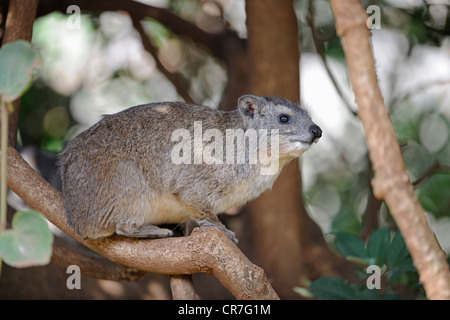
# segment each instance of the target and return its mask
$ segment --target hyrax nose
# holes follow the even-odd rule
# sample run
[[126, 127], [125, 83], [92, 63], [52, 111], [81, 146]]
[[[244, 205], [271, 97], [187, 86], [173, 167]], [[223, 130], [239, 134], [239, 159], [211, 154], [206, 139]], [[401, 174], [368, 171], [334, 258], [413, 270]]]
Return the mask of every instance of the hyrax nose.
[[314, 124], [310, 126], [309, 131], [313, 138], [313, 140], [317, 140], [322, 136], [322, 132], [321, 128]]

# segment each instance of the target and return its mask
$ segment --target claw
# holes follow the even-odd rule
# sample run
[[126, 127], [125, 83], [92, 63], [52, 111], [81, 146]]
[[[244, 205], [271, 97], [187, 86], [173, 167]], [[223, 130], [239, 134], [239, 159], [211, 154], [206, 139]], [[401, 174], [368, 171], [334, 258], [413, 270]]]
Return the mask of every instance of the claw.
[[201, 219], [197, 220], [197, 222], [200, 226], [211, 227], [217, 227], [221, 230], [237, 245], [239, 241], [235, 235], [235, 233], [226, 228], [224, 225], [215, 223], [207, 220], [205, 219]]

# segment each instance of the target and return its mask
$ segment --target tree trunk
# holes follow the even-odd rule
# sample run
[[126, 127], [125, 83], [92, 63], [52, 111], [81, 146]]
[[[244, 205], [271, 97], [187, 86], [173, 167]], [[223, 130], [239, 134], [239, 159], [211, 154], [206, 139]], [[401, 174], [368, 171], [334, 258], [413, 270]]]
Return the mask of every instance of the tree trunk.
[[[326, 244], [322, 232], [315, 222], [308, 216], [303, 203], [301, 178], [298, 159], [285, 167], [271, 190], [247, 205], [251, 220], [255, 262], [265, 270], [275, 289], [282, 298], [300, 298], [292, 289], [295, 285], [304, 284], [304, 280], [310, 280], [329, 275], [340, 276], [354, 280], [354, 264], [333, 253]], [[299, 62], [300, 56], [297, 20], [292, 1], [264, 0], [246, 0], [248, 39], [248, 54], [251, 94], [269, 96], [279, 96], [300, 103]]]
[[[253, 235], [253, 242], [255, 247], [256, 263], [264, 269], [271, 280], [276, 291], [284, 298], [293, 297], [292, 287], [296, 285], [302, 271], [301, 240], [300, 232], [302, 223], [301, 218], [305, 214], [301, 196], [301, 183], [298, 160], [285, 167], [279, 178], [275, 183], [272, 190], [265, 193], [247, 206], [252, 221]], [[299, 56], [297, 22], [292, 1], [264, 0], [248, 0], [246, 4], [248, 37], [250, 83], [251, 94], [267, 96], [278, 96], [300, 103]]]

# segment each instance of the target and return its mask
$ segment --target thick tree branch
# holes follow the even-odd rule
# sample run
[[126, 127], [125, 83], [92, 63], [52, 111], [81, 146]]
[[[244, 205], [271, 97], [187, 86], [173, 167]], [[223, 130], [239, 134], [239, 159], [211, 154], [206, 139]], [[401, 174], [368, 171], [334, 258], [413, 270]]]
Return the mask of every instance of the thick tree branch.
[[166, 26], [174, 33], [179, 36], [185, 36], [191, 38], [193, 41], [204, 45], [212, 51], [217, 57], [222, 57], [221, 44], [224, 38], [231, 36], [237, 37], [236, 34], [228, 30], [220, 33], [212, 34], [201, 29], [194, 24], [181, 18], [169, 10], [155, 7], [131, 0], [98, 0], [94, 1], [86, 0], [39, 0], [38, 16], [44, 15], [54, 11], [60, 11], [65, 13], [68, 6], [73, 5], [79, 6], [82, 11], [98, 12], [109, 11], [127, 11], [130, 15], [141, 19], [145, 17], [154, 19]]
[[81, 243], [114, 262], [132, 268], [143, 271], [164, 274], [190, 274], [198, 272], [205, 272], [213, 275], [238, 299], [279, 299], [268, 281], [262, 269], [251, 263], [233, 242], [221, 231], [217, 228], [197, 228], [189, 237], [178, 237], [162, 239], [134, 239], [115, 235], [107, 238], [94, 240], [84, 240], [77, 236], [67, 224], [62, 195], [50, 185], [37, 173], [30, 167], [14, 148], [8, 147], [8, 186], [14, 191], [32, 208], [41, 212], [54, 224], [63, 231]]
[[374, 193], [377, 198], [385, 200], [405, 240], [429, 299], [450, 299], [450, 273], [446, 258], [427, 222], [427, 218], [416, 196], [408, 175], [397, 139], [378, 85], [375, 69], [375, 64], [369, 39], [370, 33], [366, 26], [367, 15], [359, 0], [331, 0], [332, 8], [336, 18], [337, 33], [342, 39], [345, 54], [350, 76], [359, 110], [358, 114], [364, 126], [371, 160], [374, 168], [375, 176], [372, 182]]

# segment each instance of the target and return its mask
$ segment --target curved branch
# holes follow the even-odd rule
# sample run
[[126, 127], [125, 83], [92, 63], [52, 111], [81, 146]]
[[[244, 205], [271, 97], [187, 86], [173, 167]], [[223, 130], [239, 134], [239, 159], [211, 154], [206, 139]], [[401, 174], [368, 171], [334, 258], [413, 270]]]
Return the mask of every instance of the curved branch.
[[435, 236], [429, 227], [426, 215], [416, 196], [408, 175], [397, 139], [379, 87], [374, 67], [375, 63], [373, 56], [369, 39], [370, 33], [366, 25], [368, 17], [359, 0], [331, 0], [332, 8], [336, 18], [336, 27], [338, 35], [343, 38], [343, 45], [350, 76], [359, 110], [358, 114], [364, 127], [369, 150], [369, 155], [374, 168], [375, 176], [372, 181], [374, 195], [379, 199], [385, 200], [405, 240], [429, 299], [450, 299], [450, 273], [446, 258]]
[[30, 207], [43, 213], [46, 218], [71, 237], [105, 257], [116, 263], [143, 271], [164, 274], [190, 274], [198, 272], [205, 272], [213, 275], [238, 299], [278, 299], [278, 296], [268, 281], [263, 270], [250, 262], [234, 243], [219, 228], [205, 227], [195, 229], [190, 236], [159, 239], [135, 239], [115, 235], [107, 238], [92, 240], [93, 239], [84, 240], [77, 236], [67, 223], [64, 208], [62, 195], [49, 184], [36, 172], [31, 168], [14, 148], [8, 147], [8, 186], [22, 198]]
[[73, 5], [79, 6], [81, 10], [93, 12], [112, 11], [127, 11], [131, 15], [139, 19], [146, 17], [154, 19], [158, 21], [162, 24], [168, 27], [171, 31], [179, 36], [187, 36], [196, 42], [204, 45], [210, 49], [216, 56], [222, 57], [222, 51], [220, 45], [224, 39], [232, 35], [237, 38], [236, 34], [228, 30], [218, 33], [209, 33], [201, 29], [194, 24], [181, 18], [169, 10], [162, 8], [158, 8], [135, 1], [129, 0], [98, 0], [94, 1], [86, 0], [39, 0], [38, 16], [44, 15], [56, 10], [65, 13], [68, 6]]

